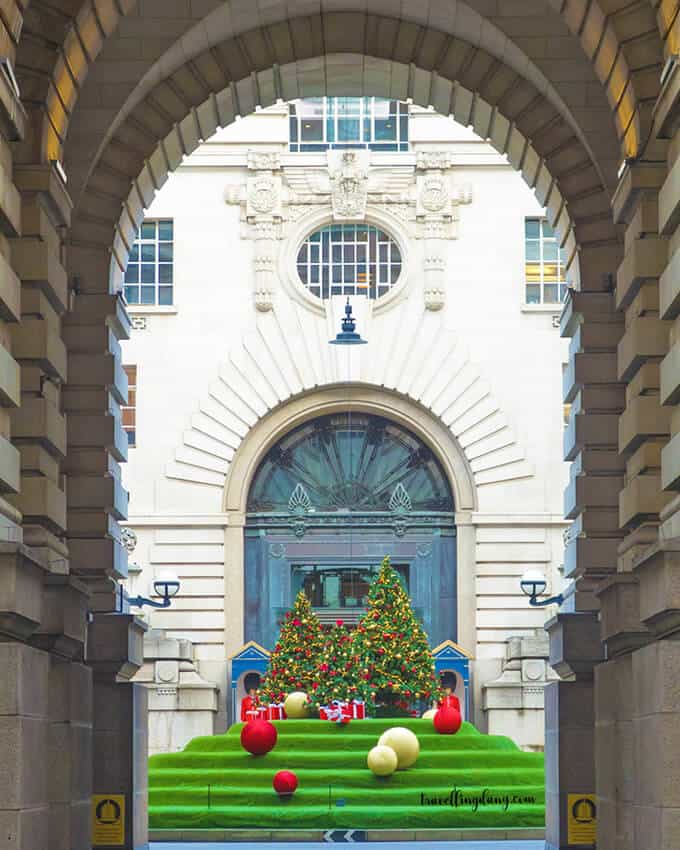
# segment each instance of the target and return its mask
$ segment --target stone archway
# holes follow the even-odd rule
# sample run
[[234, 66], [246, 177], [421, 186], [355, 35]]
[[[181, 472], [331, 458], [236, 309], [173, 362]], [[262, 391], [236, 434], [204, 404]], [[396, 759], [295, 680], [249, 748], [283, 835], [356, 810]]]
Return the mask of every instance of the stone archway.
[[[243, 594], [243, 532], [248, 492], [257, 467], [269, 448], [294, 427], [316, 417], [349, 410], [383, 416], [407, 428], [429, 446], [445, 470], [454, 492], [459, 560], [465, 563], [474, 563], [475, 532], [471, 522], [471, 513], [477, 502], [476, 487], [470, 466], [463, 450], [449, 428], [436, 416], [408, 398], [375, 386], [351, 385], [331, 386], [300, 395], [280, 405], [258, 421], [248, 434], [235, 454], [224, 483], [224, 511], [227, 517], [225, 532], [226, 573], [230, 576], [229, 595], [240, 599]], [[459, 641], [473, 647], [476, 641], [474, 612], [475, 574], [469, 571], [459, 576], [458, 597]], [[225, 638], [226, 646], [239, 645], [243, 642], [243, 609], [230, 617]]]

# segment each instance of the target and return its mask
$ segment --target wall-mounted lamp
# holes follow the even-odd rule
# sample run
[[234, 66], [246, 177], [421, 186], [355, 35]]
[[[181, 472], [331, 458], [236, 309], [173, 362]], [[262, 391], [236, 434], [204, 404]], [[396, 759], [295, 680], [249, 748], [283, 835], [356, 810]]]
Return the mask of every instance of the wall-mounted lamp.
[[538, 597], [545, 592], [547, 585], [547, 581], [543, 573], [536, 569], [529, 569], [522, 577], [520, 581], [520, 586], [523, 593], [529, 597], [529, 605], [536, 607], [542, 607], [551, 604], [556, 604], [561, 605], [564, 600], [562, 593], [539, 601]]
[[171, 604], [171, 598], [178, 594], [180, 587], [180, 582], [176, 575], [172, 573], [163, 571], [155, 579], [153, 583], [154, 592], [163, 599], [159, 602], [142, 596], [133, 597], [129, 597], [127, 601], [130, 606], [137, 607], [142, 607], [146, 605], [156, 608], [168, 608]]

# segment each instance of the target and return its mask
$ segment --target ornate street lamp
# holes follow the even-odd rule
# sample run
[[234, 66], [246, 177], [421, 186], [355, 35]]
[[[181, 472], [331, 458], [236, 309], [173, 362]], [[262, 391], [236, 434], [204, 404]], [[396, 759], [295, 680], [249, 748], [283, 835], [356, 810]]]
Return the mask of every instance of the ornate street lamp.
[[348, 345], [367, 344], [367, 341], [361, 338], [360, 334], [356, 333], [356, 321], [352, 315], [352, 309], [348, 296], [345, 308], [345, 317], [341, 323], [342, 331], [336, 335], [335, 339], [329, 341], [329, 344], [338, 345]]

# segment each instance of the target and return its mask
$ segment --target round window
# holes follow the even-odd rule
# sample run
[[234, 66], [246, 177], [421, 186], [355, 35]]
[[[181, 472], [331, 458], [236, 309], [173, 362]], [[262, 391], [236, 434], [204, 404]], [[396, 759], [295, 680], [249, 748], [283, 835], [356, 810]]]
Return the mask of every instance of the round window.
[[385, 294], [397, 283], [402, 267], [402, 259], [398, 245], [389, 235], [375, 226], [364, 224], [334, 224], [323, 227], [309, 235], [300, 248], [297, 259], [297, 269], [301, 282], [315, 296], [326, 299], [333, 295], [350, 296], [363, 294], [375, 300]]

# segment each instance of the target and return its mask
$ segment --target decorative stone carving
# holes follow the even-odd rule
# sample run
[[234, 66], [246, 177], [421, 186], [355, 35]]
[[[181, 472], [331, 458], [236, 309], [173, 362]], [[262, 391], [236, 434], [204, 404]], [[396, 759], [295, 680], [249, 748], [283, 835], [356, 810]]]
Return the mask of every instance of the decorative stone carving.
[[253, 253], [254, 303], [258, 311], [265, 312], [274, 309], [277, 278], [276, 269], [282, 219], [282, 176], [273, 174], [281, 169], [279, 152], [268, 152], [248, 151], [248, 169], [254, 173], [248, 179], [245, 187], [227, 187], [225, 194], [226, 203], [241, 204], [247, 229], [245, 234], [255, 241]]
[[121, 528], [121, 542], [129, 554], [133, 553], [138, 541], [137, 535], [135, 533], [132, 529], [128, 527]]
[[449, 196], [448, 187], [444, 178], [438, 175], [434, 175], [425, 179], [422, 184], [421, 188], [420, 201], [423, 208], [429, 213], [440, 212], [446, 208], [449, 200]]
[[416, 217], [421, 238], [425, 240], [423, 264], [424, 292], [424, 303], [427, 310], [439, 310], [444, 306], [446, 290], [446, 251], [445, 240], [457, 237], [458, 205], [470, 202], [471, 194], [469, 187], [451, 187], [451, 178], [447, 172], [451, 165], [451, 154], [443, 151], [420, 151], [417, 157], [417, 186]]
[[280, 201], [281, 183], [280, 179], [265, 175], [249, 178], [247, 189], [247, 207], [246, 212], [247, 218], [255, 218], [261, 215], [280, 215]]
[[271, 171], [280, 170], [281, 166], [280, 152], [274, 151], [266, 152], [250, 150], [247, 156], [248, 167], [250, 170], [267, 171]]
[[447, 151], [418, 151], [417, 156], [416, 167], [420, 170], [444, 170], [451, 167], [451, 154]]
[[368, 194], [368, 151], [347, 150], [345, 151], [328, 151], [329, 170], [331, 182], [333, 216], [337, 219], [364, 219]]

